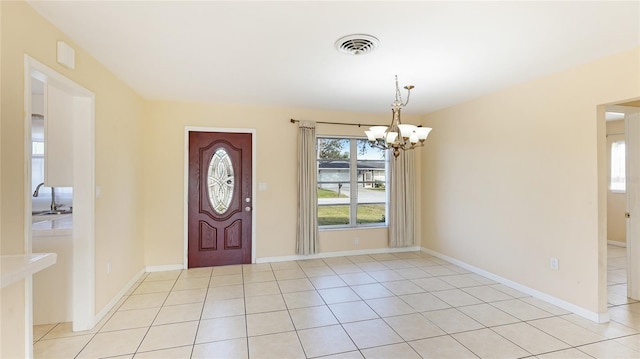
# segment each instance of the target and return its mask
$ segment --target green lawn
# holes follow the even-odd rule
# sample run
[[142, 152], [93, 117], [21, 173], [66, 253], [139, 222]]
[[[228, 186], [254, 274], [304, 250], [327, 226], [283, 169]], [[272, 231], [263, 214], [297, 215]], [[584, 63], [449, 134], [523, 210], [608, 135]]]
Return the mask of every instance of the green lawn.
[[[332, 206], [318, 206], [318, 223], [320, 226], [325, 225], [343, 225], [349, 223], [349, 205], [336, 205]], [[359, 205], [358, 208], [357, 221], [359, 224], [368, 223], [385, 223], [385, 204], [371, 204], [369, 205]]]
[[334, 191], [320, 188], [318, 188], [318, 198], [344, 198], [349, 197], [343, 193], [341, 193], [338, 197], [338, 193]]

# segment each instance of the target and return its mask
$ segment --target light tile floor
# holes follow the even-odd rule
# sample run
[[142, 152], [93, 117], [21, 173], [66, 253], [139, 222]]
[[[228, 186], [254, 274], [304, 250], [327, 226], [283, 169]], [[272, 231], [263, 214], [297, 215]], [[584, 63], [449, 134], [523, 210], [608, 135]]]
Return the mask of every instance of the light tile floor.
[[640, 358], [640, 303], [627, 300], [624, 248], [609, 246], [609, 299], [612, 322], [597, 324], [542, 301], [429, 255], [418, 252], [367, 255], [264, 264], [232, 266], [152, 273], [145, 275], [93, 331], [71, 332], [69, 322], [34, 327], [34, 351], [37, 358], [341, 358]]

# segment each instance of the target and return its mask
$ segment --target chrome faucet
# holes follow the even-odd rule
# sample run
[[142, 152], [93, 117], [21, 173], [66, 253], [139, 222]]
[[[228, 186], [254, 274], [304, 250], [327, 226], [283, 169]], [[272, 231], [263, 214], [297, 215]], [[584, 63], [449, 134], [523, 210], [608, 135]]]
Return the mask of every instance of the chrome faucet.
[[[63, 205], [57, 204], [55, 202], [55, 188], [51, 186], [51, 203], [50, 208], [51, 212], [55, 212]], [[44, 185], [44, 182], [38, 185], [35, 190], [33, 194], [33, 197], [38, 197], [40, 188]]]

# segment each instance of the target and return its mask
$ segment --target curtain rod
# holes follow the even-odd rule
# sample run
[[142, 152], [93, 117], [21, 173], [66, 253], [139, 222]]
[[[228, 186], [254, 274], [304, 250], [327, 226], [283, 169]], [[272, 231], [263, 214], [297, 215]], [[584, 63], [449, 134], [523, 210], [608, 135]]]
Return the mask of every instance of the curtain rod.
[[619, 135], [623, 135], [626, 133], [612, 133], [610, 134], [606, 134], [606, 137], [611, 136]]
[[[379, 125], [370, 124], [348, 123], [326, 122], [320, 121], [316, 121], [317, 124], [325, 124], [336, 125], [355, 126], [359, 127], [366, 126], [370, 127], [373, 126], [381, 126]], [[300, 120], [290, 119], [291, 124], [292, 123], [296, 123], [300, 122]]]

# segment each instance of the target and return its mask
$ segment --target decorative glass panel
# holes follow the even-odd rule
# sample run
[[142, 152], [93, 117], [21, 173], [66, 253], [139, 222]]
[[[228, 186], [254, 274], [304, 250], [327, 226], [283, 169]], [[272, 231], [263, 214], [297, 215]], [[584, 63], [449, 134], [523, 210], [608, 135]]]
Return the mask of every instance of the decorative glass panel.
[[214, 153], [210, 162], [208, 172], [208, 193], [211, 204], [215, 212], [219, 214], [224, 214], [229, 208], [234, 192], [234, 174], [231, 160], [227, 152], [221, 148]]

